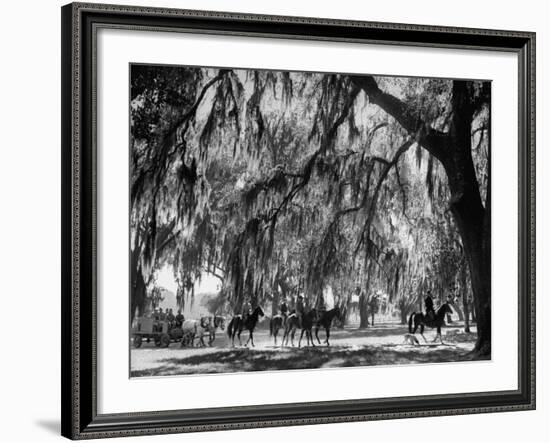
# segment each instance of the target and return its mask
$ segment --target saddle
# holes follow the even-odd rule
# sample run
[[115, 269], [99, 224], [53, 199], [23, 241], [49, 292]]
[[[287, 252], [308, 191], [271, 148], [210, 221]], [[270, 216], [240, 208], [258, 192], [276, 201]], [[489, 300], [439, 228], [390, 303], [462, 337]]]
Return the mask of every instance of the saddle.
[[435, 321], [435, 316], [436, 318], [435, 311], [431, 310], [432, 311], [427, 311], [424, 317], [425, 319], [425, 323], [431, 323]]

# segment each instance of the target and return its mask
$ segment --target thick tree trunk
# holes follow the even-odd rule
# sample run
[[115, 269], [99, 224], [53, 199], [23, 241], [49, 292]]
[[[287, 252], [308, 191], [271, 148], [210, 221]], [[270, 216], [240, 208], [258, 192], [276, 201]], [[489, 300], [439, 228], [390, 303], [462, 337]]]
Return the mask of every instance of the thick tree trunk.
[[470, 333], [470, 317], [469, 319], [470, 314], [469, 297], [469, 291], [467, 283], [468, 279], [467, 278], [467, 270], [463, 263], [461, 267], [460, 280], [460, 290], [462, 294], [462, 301], [464, 320], [464, 333]]
[[271, 307], [272, 313], [271, 315], [274, 316], [278, 314], [280, 302], [280, 295], [278, 290], [275, 290], [273, 293], [272, 303]]
[[452, 210], [462, 235], [465, 250], [468, 260], [475, 306], [477, 314], [477, 328], [478, 338], [475, 349], [480, 355], [490, 356], [491, 348], [491, 300], [490, 283], [491, 279], [490, 258], [490, 250], [482, 245], [488, 241], [483, 237], [491, 234], [485, 230], [483, 222], [475, 219], [463, 205], [454, 205]]
[[[450, 123], [448, 132], [442, 132], [434, 129], [421, 119], [419, 111], [398, 98], [379, 89], [376, 80], [371, 76], [352, 77], [352, 81], [368, 95], [371, 102], [376, 104], [396, 119], [407, 132], [424, 148], [440, 161], [446, 172], [451, 193], [451, 210], [459, 230], [469, 266], [477, 321], [478, 337], [475, 350], [479, 355], [489, 356], [491, 352], [491, 292], [490, 283], [491, 279], [490, 256], [490, 210], [486, 211], [482, 203], [473, 161], [471, 142], [473, 116], [475, 112], [474, 93], [470, 82], [458, 80], [453, 81], [451, 102]], [[490, 208], [490, 169], [485, 207]]]
[[137, 316], [142, 316], [144, 310], [146, 298], [146, 287], [141, 270], [137, 270], [132, 273], [132, 283], [131, 306], [131, 321], [132, 323], [137, 311]]
[[[452, 100], [453, 112], [451, 130], [449, 138], [448, 154], [444, 159], [443, 164], [447, 173], [451, 194], [451, 210], [460, 233], [469, 267], [472, 287], [477, 314], [478, 339], [476, 344], [475, 351], [482, 356], [490, 356], [491, 350], [491, 278], [490, 255], [491, 246], [490, 217], [490, 210], [486, 211], [483, 206], [471, 152], [471, 127], [473, 111], [470, 104], [470, 99], [465, 81], [455, 81], [453, 85], [453, 96]], [[490, 208], [490, 188], [489, 186], [486, 205]]]
[[459, 318], [459, 321], [464, 321], [464, 318], [463, 309], [461, 309], [459, 305], [455, 303], [453, 303], [452, 308], [457, 314]]
[[358, 306], [360, 322], [359, 327], [361, 329], [369, 328], [368, 313], [367, 305], [368, 307], [367, 298], [363, 292], [360, 296]]
[[401, 325], [406, 325], [408, 320], [408, 313], [403, 307], [401, 310], [400, 308], [400, 313]]

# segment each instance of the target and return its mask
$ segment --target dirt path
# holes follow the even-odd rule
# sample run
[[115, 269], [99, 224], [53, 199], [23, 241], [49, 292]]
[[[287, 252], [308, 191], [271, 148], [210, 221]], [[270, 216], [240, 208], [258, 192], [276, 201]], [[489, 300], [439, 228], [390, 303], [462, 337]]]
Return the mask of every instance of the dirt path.
[[[407, 331], [406, 327], [396, 324], [382, 324], [373, 328], [363, 329], [349, 328], [332, 330], [330, 340], [331, 346], [321, 345], [306, 347], [303, 339], [301, 348], [297, 347], [299, 335], [298, 331], [295, 343], [296, 347], [282, 347], [273, 345], [273, 340], [267, 330], [259, 330], [254, 333], [256, 347], [233, 347], [225, 333], [218, 333], [213, 347], [205, 348], [181, 348], [179, 343], [172, 343], [170, 347], [163, 349], [157, 348], [152, 344], [144, 344], [143, 348], [131, 350], [132, 377], [188, 374], [312, 368], [442, 362], [471, 360], [475, 358], [470, 353], [475, 343], [475, 329], [471, 335], [460, 334], [455, 336], [459, 329], [457, 324], [443, 330], [445, 345], [430, 343], [435, 336], [435, 331], [427, 331], [425, 335], [429, 342], [425, 344], [419, 334], [420, 347], [403, 343], [403, 336]], [[249, 334], [243, 332], [242, 338], [244, 345]], [[324, 333], [320, 332], [319, 337], [324, 341]]]

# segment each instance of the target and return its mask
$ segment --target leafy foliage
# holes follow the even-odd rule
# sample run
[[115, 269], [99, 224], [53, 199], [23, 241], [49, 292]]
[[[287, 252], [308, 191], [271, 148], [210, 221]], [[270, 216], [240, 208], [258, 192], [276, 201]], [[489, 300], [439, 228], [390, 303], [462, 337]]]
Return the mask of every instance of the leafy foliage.
[[[461, 239], [448, 211], [449, 191], [446, 175], [440, 162], [394, 117], [380, 109], [348, 75], [136, 65], [131, 71], [131, 214], [133, 267], [147, 284], [160, 266], [170, 265], [178, 282], [178, 303], [193, 297], [193, 285], [206, 271], [218, 277], [223, 284], [220, 295], [211, 299], [210, 312], [216, 312], [226, 301], [237, 311], [246, 299], [255, 304], [275, 300], [274, 296], [304, 293], [308, 304], [316, 304], [327, 285], [335, 290], [338, 303], [345, 305], [356, 287], [387, 291], [391, 302], [409, 311], [427, 287], [443, 290], [446, 282], [459, 279], [461, 268], [466, 267]], [[452, 80], [375, 77], [378, 84], [415, 109], [415, 116], [441, 132], [449, 129]], [[482, 85], [471, 81], [472, 95], [479, 99], [472, 136], [477, 176], [484, 196], [488, 185], [488, 109], [481, 98], [488, 93]]]

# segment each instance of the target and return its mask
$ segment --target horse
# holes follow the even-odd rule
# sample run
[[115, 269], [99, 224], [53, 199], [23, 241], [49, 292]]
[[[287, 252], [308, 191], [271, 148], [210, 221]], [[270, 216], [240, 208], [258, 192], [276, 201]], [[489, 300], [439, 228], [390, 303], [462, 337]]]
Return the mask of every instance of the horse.
[[[434, 343], [439, 338], [442, 344], [444, 344], [441, 335], [441, 328], [445, 323], [445, 318], [446, 314], [452, 314], [453, 310], [448, 303], [445, 303], [439, 307], [433, 319], [427, 319], [423, 313], [418, 313], [414, 312], [410, 315], [408, 325], [409, 329], [409, 333], [414, 334], [420, 325], [420, 333], [425, 342], [427, 341], [423, 333], [425, 326], [432, 328], [437, 328], [437, 334], [433, 341]], [[414, 322], [414, 328], [412, 327]]]
[[298, 346], [300, 348], [302, 336], [306, 334], [307, 345], [308, 347], [311, 339], [311, 343], [315, 348], [312, 332], [313, 325], [317, 317], [317, 309], [313, 309], [302, 316], [302, 330], [299, 341]]
[[240, 314], [233, 317], [228, 326], [227, 331], [228, 337], [232, 339], [232, 346], [234, 346], [235, 334], [239, 340], [239, 345], [243, 345], [242, 344], [240, 336], [243, 329], [247, 329], [249, 332], [249, 337], [245, 345], [246, 347], [250, 341], [254, 348], [253, 332], [257, 324], [259, 317], [263, 317], [264, 313], [261, 307], [259, 306], [255, 308], [251, 314], [244, 317]]
[[276, 347], [277, 343], [277, 337], [280, 329], [284, 329], [284, 327], [286, 316], [285, 316], [278, 314], [274, 316], [273, 316], [270, 321], [270, 336], [274, 337], [274, 344]]
[[199, 320], [189, 319], [184, 321], [181, 328], [182, 332], [181, 348], [189, 344], [193, 347], [195, 339], [199, 338], [199, 342], [197, 346], [206, 346], [204, 340], [204, 336], [209, 330], [211, 319], [207, 317], [203, 317]]
[[285, 346], [288, 342], [289, 336], [291, 340], [291, 346], [294, 347], [294, 337], [297, 329], [301, 327], [300, 324], [300, 319], [297, 313], [293, 312], [285, 319], [284, 324], [284, 332], [282, 341], [281, 346]]
[[209, 335], [208, 345], [211, 346], [215, 339], [216, 331], [218, 328], [223, 331], [225, 328], [225, 317], [221, 316], [216, 316], [212, 317], [202, 317], [201, 320], [202, 322], [204, 319], [204, 324], [206, 325], [206, 329]]
[[330, 310], [321, 312], [319, 317], [316, 322], [315, 331], [315, 336], [319, 344], [322, 344], [318, 336], [319, 329], [322, 327], [325, 329], [326, 336], [325, 343], [330, 346], [329, 340], [330, 334], [330, 330], [332, 322], [335, 317], [339, 319], [341, 318], [341, 312], [339, 307], [336, 307]]

